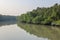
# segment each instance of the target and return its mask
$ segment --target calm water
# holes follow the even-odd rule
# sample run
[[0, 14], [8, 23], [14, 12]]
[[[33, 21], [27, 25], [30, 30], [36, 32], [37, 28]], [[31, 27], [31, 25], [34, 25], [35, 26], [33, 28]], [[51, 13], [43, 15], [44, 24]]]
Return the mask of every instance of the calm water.
[[60, 27], [56, 27], [55, 25], [55, 27], [51, 26], [40, 25], [28, 24], [21, 23], [17, 24], [20, 26], [17, 26], [16, 21], [7, 21], [3, 22], [0, 22], [0, 40], [60, 40]]
[[[21, 23], [19, 24], [20, 28], [21, 28], [27, 32], [32, 35], [32, 34], [35, 35], [37, 39], [36, 40], [40, 40], [39, 38], [43, 38], [43, 40], [60, 40], [60, 27], [57, 27], [58, 26], [36, 25], [36, 24], [24, 24], [24, 23]], [[47, 39], [44, 39], [44, 38], [47, 38]], [[33, 37], [33, 36], [30, 36]], [[42, 40], [42, 39], [41, 40]]]
[[17, 24], [12, 24], [10, 25], [4, 25], [0, 26], [0, 40], [49, 40], [47, 38], [37, 37], [36, 35], [30, 34], [27, 32], [25, 32], [27, 31], [17, 26]]

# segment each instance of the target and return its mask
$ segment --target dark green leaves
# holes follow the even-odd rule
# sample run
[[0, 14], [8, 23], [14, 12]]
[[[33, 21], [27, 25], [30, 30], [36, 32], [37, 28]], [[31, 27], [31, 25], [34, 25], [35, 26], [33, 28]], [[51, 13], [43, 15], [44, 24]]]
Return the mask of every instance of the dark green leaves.
[[54, 21], [54, 23], [58, 21], [59, 19], [60, 21], [60, 5], [56, 4], [54, 6], [47, 8], [43, 7], [43, 8], [36, 7], [38, 8], [33, 10], [30, 12], [25, 13], [27, 14], [22, 14], [20, 17], [20, 21], [23, 22], [30, 23], [34, 23], [38, 24], [36, 23], [45, 24], [50, 24], [51, 25]]

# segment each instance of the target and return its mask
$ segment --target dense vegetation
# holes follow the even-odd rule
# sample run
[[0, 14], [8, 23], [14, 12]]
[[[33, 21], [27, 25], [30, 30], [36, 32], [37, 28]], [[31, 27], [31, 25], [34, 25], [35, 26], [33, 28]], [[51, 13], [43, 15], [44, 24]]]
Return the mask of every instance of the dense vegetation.
[[56, 3], [54, 6], [46, 8], [47, 7], [41, 7], [43, 8], [37, 7], [38, 8], [31, 11], [21, 15], [21, 17], [20, 15], [18, 20], [21, 22], [28, 23], [38, 24], [42, 24], [55, 25], [60, 25], [60, 5]]

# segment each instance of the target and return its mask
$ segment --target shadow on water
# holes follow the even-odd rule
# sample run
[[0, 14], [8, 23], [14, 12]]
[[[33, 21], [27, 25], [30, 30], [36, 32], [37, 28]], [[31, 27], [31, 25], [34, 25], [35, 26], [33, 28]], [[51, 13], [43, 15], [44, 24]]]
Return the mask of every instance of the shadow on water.
[[22, 29], [27, 30], [25, 31], [31, 34], [36, 35], [38, 37], [48, 38], [50, 40], [60, 40], [60, 28], [59, 28], [55, 26], [56, 27], [50, 26], [40, 25], [28, 24], [21, 23], [17, 25], [20, 26]]

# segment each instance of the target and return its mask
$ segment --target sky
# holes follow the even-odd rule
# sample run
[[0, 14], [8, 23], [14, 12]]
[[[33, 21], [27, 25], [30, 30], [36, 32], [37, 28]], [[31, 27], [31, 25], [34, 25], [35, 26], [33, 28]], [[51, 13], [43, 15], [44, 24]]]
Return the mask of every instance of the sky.
[[5, 15], [11, 15], [15, 16], [20, 15], [27, 12], [37, 8], [38, 7], [49, 7], [55, 4], [56, 3], [60, 4], [60, 0], [0, 0], [0, 14]]

